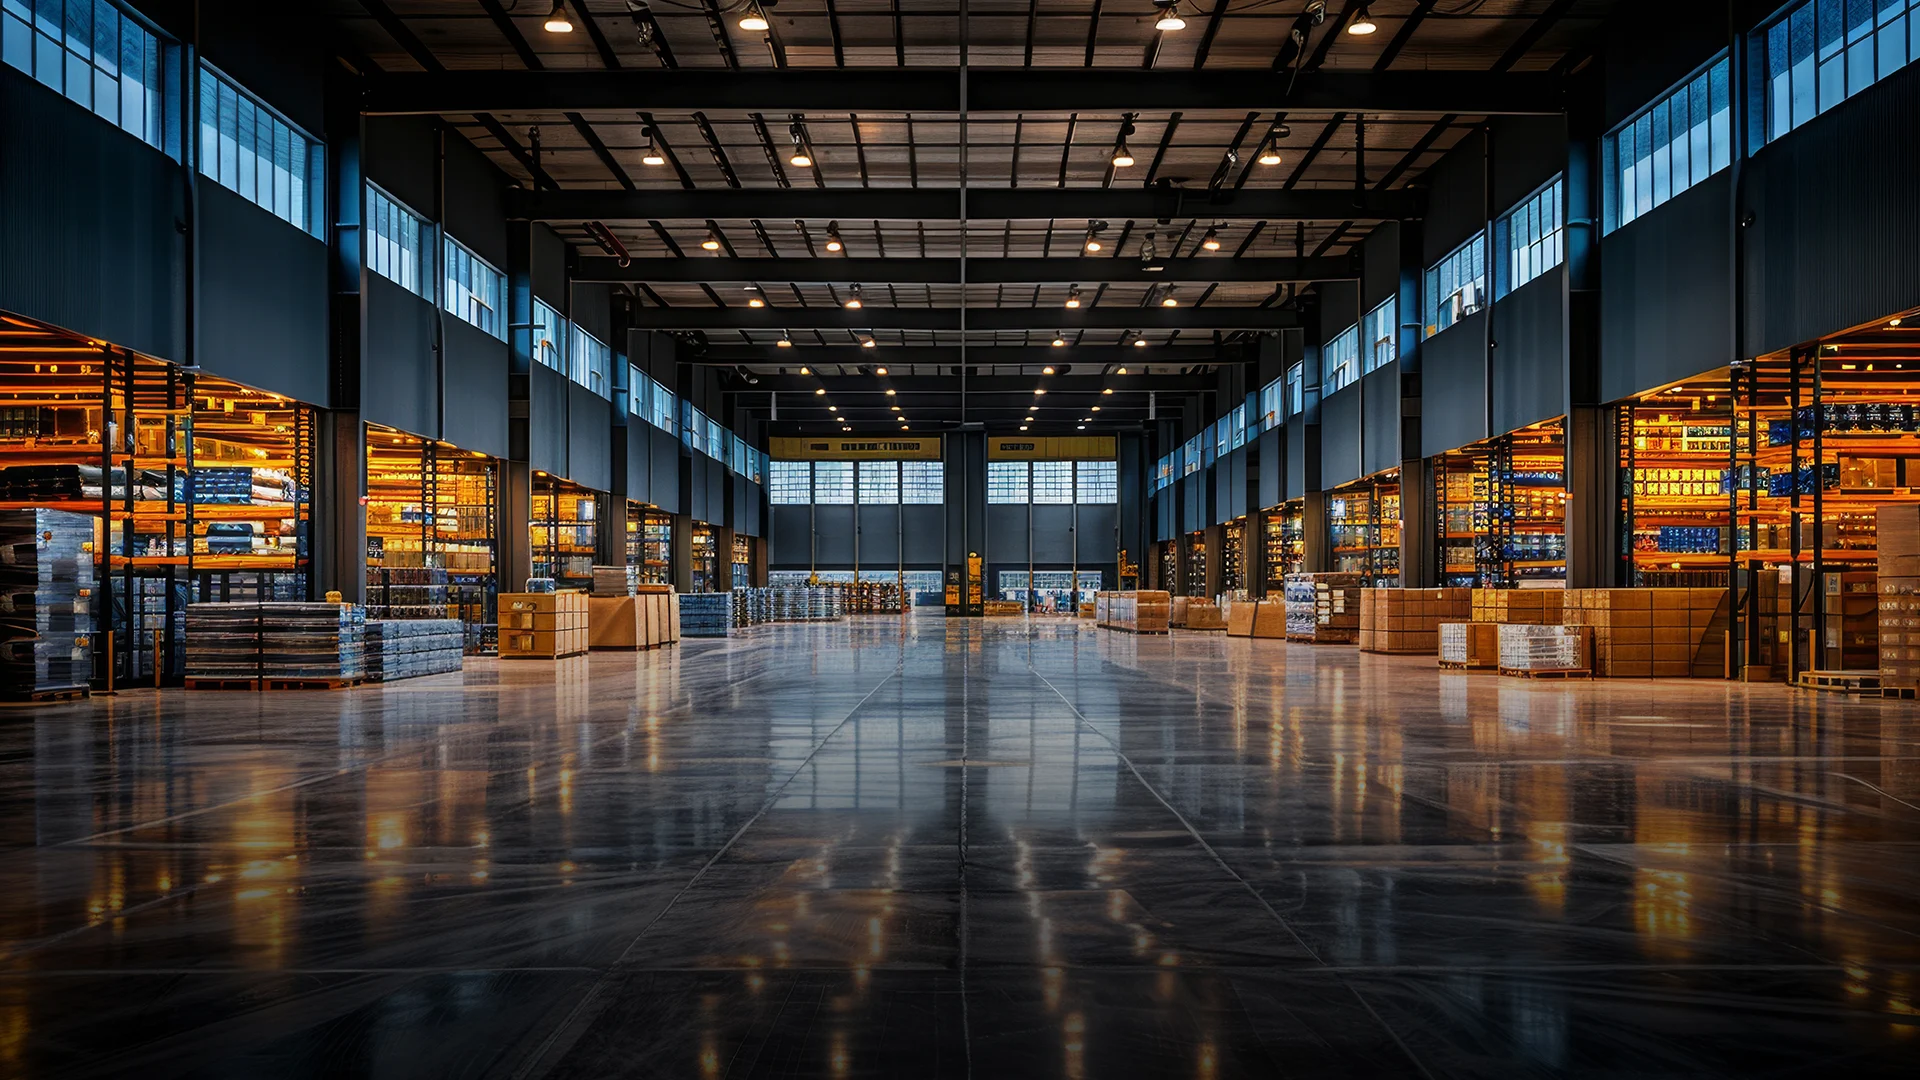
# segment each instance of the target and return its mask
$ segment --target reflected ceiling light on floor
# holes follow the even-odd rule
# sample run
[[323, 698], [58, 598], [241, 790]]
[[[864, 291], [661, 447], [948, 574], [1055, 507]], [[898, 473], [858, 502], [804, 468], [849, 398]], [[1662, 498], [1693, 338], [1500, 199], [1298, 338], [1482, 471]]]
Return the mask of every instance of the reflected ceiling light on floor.
[[1356, 36], [1367, 36], [1376, 32], [1378, 27], [1371, 17], [1367, 5], [1363, 4], [1355, 18], [1347, 26], [1347, 33]]
[[1070, 291], [1066, 300], [1064, 306], [1071, 309], [1081, 307], [1080, 291], [1077, 284], [1070, 287]]
[[702, 249], [710, 251], [718, 251], [721, 247], [721, 243], [717, 231], [710, 229], [707, 235], [701, 244]]
[[1204, 235], [1200, 246], [1204, 249], [1210, 251], [1217, 251], [1221, 249], [1221, 242], [1218, 235], [1217, 227], [1210, 227]]
[[1186, 28], [1186, 22], [1180, 15], [1178, 9], [1178, 0], [1154, 0], [1155, 5], [1164, 8], [1155, 25], [1156, 29], [1162, 31], [1178, 31]]
[[647, 147], [642, 157], [642, 163], [647, 166], [660, 166], [666, 164], [666, 159], [658, 147], [657, 136], [650, 126], [646, 131], [648, 142]]
[[844, 245], [837, 228], [837, 223], [830, 223], [827, 230], [827, 240], [825, 246], [827, 251], [837, 253], [844, 250]]
[[770, 25], [758, 2], [749, 2], [746, 11], [738, 21], [737, 25], [742, 31], [757, 32], [762, 32], [769, 29]]
[[806, 148], [803, 132], [799, 124], [795, 122], [790, 129], [790, 135], [793, 147], [788, 163], [794, 167], [803, 168], [811, 167], [813, 163], [812, 159]]
[[863, 307], [860, 284], [851, 285], [850, 294], [844, 302], [844, 308], [856, 310]]
[[565, 9], [565, 0], [556, 0], [543, 25], [545, 30], [551, 33], [571, 33], [575, 28]]

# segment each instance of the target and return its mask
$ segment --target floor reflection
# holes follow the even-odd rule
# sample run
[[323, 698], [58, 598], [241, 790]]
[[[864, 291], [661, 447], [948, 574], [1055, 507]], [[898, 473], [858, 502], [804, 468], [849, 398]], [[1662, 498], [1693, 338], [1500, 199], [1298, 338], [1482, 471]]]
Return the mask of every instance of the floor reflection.
[[1199, 634], [1137, 638], [1058, 621], [964, 623], [920, 617], [767, 628], [736, 640], [546, 664], [473, 663], [465, 673], [340, 694], [146, 693], [5, 714], [0, 742], [0, 1076], [48, 1076], [1143, 1076], [1911, 1073], [1920, 951], [1920, 709], [1760, 686], [1644, 681], [1538, 684], [1435, 670], [1430, 661]]

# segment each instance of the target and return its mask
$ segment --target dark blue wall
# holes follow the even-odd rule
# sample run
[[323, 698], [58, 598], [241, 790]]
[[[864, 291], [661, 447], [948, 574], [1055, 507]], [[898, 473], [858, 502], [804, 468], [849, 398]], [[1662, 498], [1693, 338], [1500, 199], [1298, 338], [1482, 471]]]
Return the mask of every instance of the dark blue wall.
[[1422, 342], [1422, 456], [1431, 456], [1484, 439], [1490, 434], [1487, 401], [1486, 320], [1490, 317], [1484, 308]]
[[1563, 266], [1540, 276], [1497, 302], [1493, 310], [1495, 347], [1492, 366], [1493, 412], [1491, 431], [1503, 434], [1564, 413], [1567, 363], [1565, 273]]
[[[367, 274], [363, 294], [366, 340], [362, 386], [362, 419], [432, 439], [439, 435], [439, 392], [433, 352], [437, 317], [435, 306], [377, 274]], [[504, 384], [499, 391], [504, 398]]]
[[1401, 367], [1397, 361], [1383, 366], [1362, 377], [1362, 405], [1364, 416], [1361, 468], [1363, 476], [1398, 467], [1401, 460]]
[[933, 569], [941, 567], [944, 557], [945, 506], [930, 504], [915, 504], [901, 506], [903, 536], [901, 557], [903, 565], [909, 568]]
[[446, 367], [445, 420], [445, 440], [461, 448], [500, 457], [508, 453], [508, 409], [507, 404], [508, 344], [456, 318], [448, 317], [444, 319]]
[[1727, 365], [1733, 357], [1729, 195], [1731, 173], [1725, 169], [1652, 211], [1608, 234], [1602, 242], [1600, 400], [1613, 401]]
[[1285, 500], [1286, 463], [1284, 459], [1286, 441], [1284, 428], [1275, 428], [1262, 433], [1257, 440], [1257, 449], [1259, 468], [1257, 499], [1257, 509], [1264, 509], [1276, 506]]
[[600, 491], [610, 490], [612, 480], [611, 459], [611, 402], [588, 389], [569, 381], [567, 431], [568, 453], [568, 478], [578, 484]]
[[771, 536], [768, 557], [769, 566], [773, 568], [802, 569], [811, 567], [813, 541], [812, 506], [781, 504], [770, 507]]
[[1319, 490], [1329, 489], [1362, 476], [1362, 439], [1363, 425], [1360, 385], [1355, 383], [1323, 399], [1321, 403]]
[[545, 471], [563, 477], [567, 475], [567, 401], [569, 381], [557, 372], [540, 365], [535, 365], [530, 369], [529, 412], [529, 467], [535, 470]]
[[897, 505], [863, 505], [858, 507], [858, 560], [861, 566], [898, 566], [901, 551], [901, 507]]
[[328, 322], [327, 249], [323, 243], [237, 195], [203, 178], [200, 182], [200, 362], [205, 371], [319, 406], [331, 404], [327, 332]]
[[1483, 133], [1477, 129], [1461, 140], [1425, 177], [1430, 191], [1428, 210], [1422, 233], [1423, 268], [1432, 265], [1483, 228], [1488, 216], [1486, 201], [1486, 144]]

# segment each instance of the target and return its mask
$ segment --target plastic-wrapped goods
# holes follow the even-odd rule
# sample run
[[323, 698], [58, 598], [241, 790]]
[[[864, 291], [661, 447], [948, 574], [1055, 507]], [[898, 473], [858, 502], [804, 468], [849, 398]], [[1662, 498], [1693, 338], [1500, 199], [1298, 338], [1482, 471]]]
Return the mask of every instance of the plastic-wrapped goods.
[[25, 698], [37, 693], [84, 688], [92, 676], [93, 518], [82, 515], [43, 509], [0, 511], [0, 695]]
[[364, 676], [365, 609], [348, 604], [270, 601], [254, 602], [198, 603], [188, 606], [186, 622], [186, 675], [190, 679], [356, 680]]
[[364, 649], [366, 677], [371, 682], [383, 682], [462, 670], [465, 635], [464, 624], [458, 620], [440, 619], [405, 619], [401, 620], [371, 620], [365, 623]]
[[1584, 672], [1590, 670], [1588, 651], [1589, 630], [1581, 626], [1506, 624], [1499, 628], [1499, 665], [1502, 671], [1529, 673], [1554, 672]]
[[639, 566], [609, 566], [595, 565], [593, 569], [592, 594], [596, 596], [631, 596], [637, 593], [639, 581]]
[[680, 614], [679, 619], [680, 632], [683, 638], [700, 637], [729, 637], [732, 629], [732, 597], [726, 593], [691, 593], [679, 595]]

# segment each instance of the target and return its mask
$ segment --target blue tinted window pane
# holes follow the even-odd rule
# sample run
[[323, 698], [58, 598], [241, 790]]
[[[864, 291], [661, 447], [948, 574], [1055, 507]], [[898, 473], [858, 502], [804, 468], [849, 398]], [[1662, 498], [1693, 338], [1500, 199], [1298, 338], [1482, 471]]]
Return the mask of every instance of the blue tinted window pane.
[[64, 64], [64, 52], [56, 40], [43, 35], [37, 35], [36, 55], [34, 71], [36, 78], [45, 85], [57, 91], [62, 88]]
[[57, 37], [61, 36], [63, 28], [64, 4], [63, 0], [37, 0], [35, 6], [36, 26], [42, 33]]
[[126, 131], [145, 138], [145, 115], [143, 78], [145, 74], [143, 32], [129, 20], [122, 22], [120, 67], [121, 83], [121, 125]]
[[92, 58], [94, 63], [110, 74], [118, 75], [118, 67], [120, 26], [120, 13], [106, 0], [94, 0], [92, 47]]
[[1711, 133], [1713, 172], [1730, 165], [1731, 147], [1731, 115], [1729, 101], [1729, 61], [1723, 59], [1710, 69]]
[[33, 35], [26, 23], [11, 17], [0, 20], [0, 39], [5, 63], [24, 72], [31, 72], [33, 57], [32, 47]]

